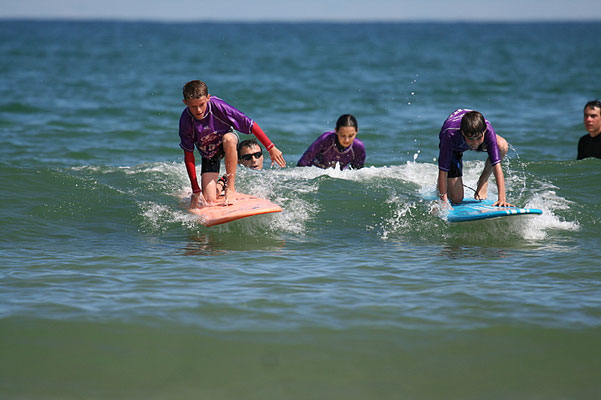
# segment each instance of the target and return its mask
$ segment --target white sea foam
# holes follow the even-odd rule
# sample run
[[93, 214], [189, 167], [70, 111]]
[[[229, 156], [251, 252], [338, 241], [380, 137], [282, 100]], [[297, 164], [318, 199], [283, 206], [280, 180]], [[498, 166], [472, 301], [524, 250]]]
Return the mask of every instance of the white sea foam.
[[[373, 227], [384, 240], [404, 232], [413, 233], [430, 229], [444, 229], [445, 223], [432, 227], [432, 216], [436, 216], [439, 222], [444, 221], [447, 210], [436, 201], [436, 185], [438, 170], [436, 163], [422, 163], [415, 161], [399, 165], [376, 167], [368, 167], [357, 170], [322, 169], [315, 167], [269, 168], [257, 172], [239, 166], [237, 173], [236, 190], [268, 199], [282, 206], [284, 212], [255, 218], [238, 224], [238, 228], [247, 229], [259, 228], [263, 230], [301, 234], [306, 233], [308, 222], [314, 220], [322, 207], [315, 199], [320, 187], [320, 178], [330, 178], [363, 184], [370, 188], [381, 188], [386, 193], [382, 203], [387, 210], [380, 223]], [[506, 174], [506, 184], [509, 200], [519, 206], [527, 208], [538, 208], [544, 211], [542, 216], [511, 218], [511, 224], [504, 228], [507, 232], [518, 235], [529, 240], [541, 240], [545, 238], [549, 229], [576, 230], [580, 228], [576, 221], [565, 221], [556, 213], [569, 207], [569, 202], [557, 195], [554, 185], [538, 182], [532, 186], [532, 178], [519, 171]], [[190, 194], [189, 182], [183, 163], [171, 163], [165, 162], [132, 167], [128, 173], [139, 174], [149, 188], [169, 197], [178, 199], [178, 203], [166, 204], [147, 202], [141, 204], [142, 213], [145, 219], [154, 230], [168, 224], [177, 223], [187, 227], [198, 227], [194, 216], [185, 211]], [[474, 189], [485, 161], [477, 160], [464, 162], [464, 184]], [[496, 186], [492, 177], [488, 189], [488, 198], [497, 197]], [[515, 191], [519, 197], [520, 203], [510, 197]], [[473, 191], [466, 187], [465, 196], [470, 197]], [[415, 153], [414, 160], [418, 159], [420, 153]]]
[[[533, 185], [534, 178], [529, 176], [521, 171], [513, 171], [506, 175], [506, 189], [510, 202], [518, 203], [510, 197], [515, 191], [522, 200], [522, 204], [515, 205], [525, 208], [537, 208], [542, 210], [543, 214], [539, 216], [520, 217], [508, 219], [509, 224], [504, 225], [503, 229], [509, 234], [516, 234], [527, 240], [542, 240], [547, 236], [547, 232], [552, 229], [567, 230], [571, 231], [580, 229], [577, 221], [566, 221], [557, 215], [557, 211], [569, 209], [569, 201], [561, 197], [557, 194], [553, 185], [537, 182]], [[436, 185], [438, 173], [438, 166], [434, 163], [426, 163], [408, 162], [404, 165], [380, 168], [379, 176], [396, 177], [408, 182], [415, 184], [418, 188], [417, 192], [420, 197], [431, 202], [428, 210], [429, 214], [436, 215], [441, 219], [445, 219], [447, 212], [446, 207], [441, 207], [440, 203], [436, 201]], [[402, 219], [411, 214], [411, 210], [417, 206], [415, 203], [408, 203], [397, 198], [396, 208], [382, 235], [384, 239], [391, 235], [391, 231], [400, 231], [407, 228], [407, 222]], [[484, 161], [468, 161], [464, 163], [464, 184], [475, 189], [477, 185], [477, 181], [484, 166]], [[497, 188], [492, 177], [488, 186], [488, 198], [497, 198]], [[473, 193], [469, 188], [465, 188], [465, 196], [470, 198]], [[529, 184], [535, 188], [529, 189]]]

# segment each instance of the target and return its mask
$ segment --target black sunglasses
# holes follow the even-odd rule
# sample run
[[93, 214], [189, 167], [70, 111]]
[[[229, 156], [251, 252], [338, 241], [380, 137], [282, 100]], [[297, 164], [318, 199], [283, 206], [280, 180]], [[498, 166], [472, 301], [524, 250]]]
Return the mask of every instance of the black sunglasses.
[[254, 156], [257, 159], [261, 158], [263, 155], [262, 151], [257, 151], [259, 152], [246, 154], [240, 156], [240, 160], [241, 159], [245, 161], [251, 161]]

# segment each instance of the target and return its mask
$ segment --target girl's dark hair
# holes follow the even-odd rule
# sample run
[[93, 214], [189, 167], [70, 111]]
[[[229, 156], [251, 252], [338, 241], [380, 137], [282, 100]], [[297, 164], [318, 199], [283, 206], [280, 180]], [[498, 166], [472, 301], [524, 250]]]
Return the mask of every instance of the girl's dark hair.
[[341, 127], [350, 126], [354, 127], [358, 132], [358, 124], [356, 118], [351, 114], [344, 114], [339, 117], [336, 123], [336, 131]]
[[473, 137], [477, 136], [481, 134], [487, 129], [486, 122], [483, 116], [480, 112], [476, 111], [470, 111], [465, 113], [461, 121], [461, 130], [463, 134], [467, 137]]

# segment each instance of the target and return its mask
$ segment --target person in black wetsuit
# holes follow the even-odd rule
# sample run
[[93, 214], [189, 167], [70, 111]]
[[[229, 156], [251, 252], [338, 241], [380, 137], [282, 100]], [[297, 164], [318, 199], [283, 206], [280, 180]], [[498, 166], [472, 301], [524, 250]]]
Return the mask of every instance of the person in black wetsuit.
[[577, 160], [579, 160], [590, 157], [601, 158], [601, 101], [597, 100], [594, 100], [587, 103], [584, 108], [584, 126], [588, 133], [580, 138], [578, 144], [578, 149]]

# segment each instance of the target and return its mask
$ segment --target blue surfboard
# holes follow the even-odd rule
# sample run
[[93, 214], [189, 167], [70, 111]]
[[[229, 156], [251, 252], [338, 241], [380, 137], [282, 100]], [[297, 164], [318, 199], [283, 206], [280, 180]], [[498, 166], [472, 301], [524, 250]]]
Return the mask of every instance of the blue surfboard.
[[459, 222], [470, 221], [494, 218], [510, 216], [534, 214], [534, 215], [538, 215], [542, 214], [542, 210], [533, 208], [505, 207], [499, 207], [493, 206], [494, 201], [490, 200], [485, 200], [465, 199], [459, 204], [453, 205], [447, 217], [447, 221], [452, 222]]

